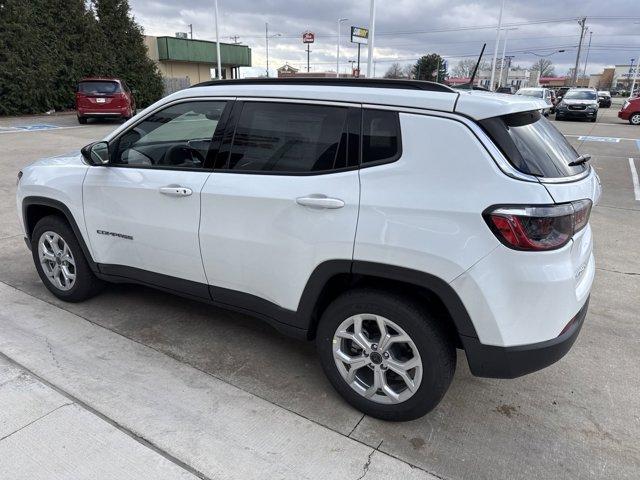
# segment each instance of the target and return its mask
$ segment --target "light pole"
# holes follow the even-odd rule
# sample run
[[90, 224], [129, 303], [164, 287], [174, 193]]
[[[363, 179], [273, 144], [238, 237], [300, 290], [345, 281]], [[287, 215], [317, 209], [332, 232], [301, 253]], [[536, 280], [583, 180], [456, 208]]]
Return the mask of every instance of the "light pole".
[[341, 25], [343, 22], [348, 20], [348, 18], [339, 18], [338, 21], [338, 32], [337, 49], [336, 70], [336, 77], [339, 78], [340, 58], [340, 53], [341, 31]]
[[218, 1], [214, 0], [215, 14], [215, 20], [216, 42], [217, 68], [217, 80], [221, 79], [221, 60], [220, 49], [218, 29]]
[[502, 0], [499, 16], [495, 45], [494, 49], [494, 53], [492, 61], [490, 81], [489, 89], [493, 91], [494, 89], [494, 84], [496, 63], [498, 51], [498, 47], [500, 34], [502, 25], [503, 12], [505, 4], [505, 0]]
[[[506, 28], [504, 31], [504, 35], [503, 48], [501, 64], [500, 68], [500, 72], [498, 80], [498, 87], [502, 86], [503, 69], [504, 69], [505, 62], [505, 58], [508, 32], [511, 30], [515, 30], [519, 29], [516, 27], [512, 27], [514, 28]], [[507, 79], [509, 74], [507, 70]], [[506, 83], [506, 78], [505, 80], [505, 85]]]
[[374, 51], [375, 29], [375, 15], [376, 13], [375, 0], [370, 0], [370, 13], [369, 24], [368, 47], [367, 76], [367, 78], [371, 78], [372, 70], [372, 65], [374, 62], [373, 57]]
[[266, 52], [266, 77], [269, 78], [269, 38], [273, 38], [281, 36], [281, 34], [279, 33], [271, 35], [269, 35], [268, 26], [268, 22], [265, 22], [265, 30]]

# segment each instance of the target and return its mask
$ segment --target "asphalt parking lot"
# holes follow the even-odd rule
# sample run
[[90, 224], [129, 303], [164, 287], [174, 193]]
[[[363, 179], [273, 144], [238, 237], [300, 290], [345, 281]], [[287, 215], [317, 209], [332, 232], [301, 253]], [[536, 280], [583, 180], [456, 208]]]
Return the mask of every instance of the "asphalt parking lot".
[[[366, 417], [346, 404], [326, 381], [312, 345], [292, 340], [251, 318], [138, 286], [114, 285], [97, 297], [80, 304], [63, 303], [52, 296], [40, 282], [20, 232], [15, 203], [16, 174], [20, 168], [41, 157], [65, 153], [100, 138], [117, 126], [117, 122], [78, 126], [74, 115], [0, 119], [0, 245], [3, 257], [0, 267], [0, 412], [0, 455], [21, 461], [37, 454], [16, 443], [15, 431], [28, 431], [53, 413], [75, 419], [89, 415], [100, 420], [90, 437], [104, 443], [105, 460], [159, 478], [374, 478], [395, 473], [395, 478], [496, 479], [562, 478], [638, 478], [640, 470], [640, 254], [640, 189], [632, 174], [640, 170], [640, 129], [616, 118], [620, 100], [609, 109], [601, 109], [597, 123], [565, 121], [555, 124], [582, 153], [590, 153], [603, 185], [603, 197], [590, 216], [595, 238], [597, 273], [587, 320], [575, 346], [561, 362], [539, 372], [514, 380], [492, 380], [472, 377], [460, 352], [455, 380], [442, 403], [429, 415], [408, 423], [389, 423]], [[21, 420], [9, 414], [17, 377], [30, 398], [47, 399]], [[58, 420], [62, 437], [73, 422], [62, 417]], [[162, 464], [164, 477], [140, 466]], [[0, 477], [11, 478], [7, 464], [0, 459]], [[24, 441], [38, 446], [36, 433]], [[58, 459], [65, 454], [52, 449], [49, 455]]]

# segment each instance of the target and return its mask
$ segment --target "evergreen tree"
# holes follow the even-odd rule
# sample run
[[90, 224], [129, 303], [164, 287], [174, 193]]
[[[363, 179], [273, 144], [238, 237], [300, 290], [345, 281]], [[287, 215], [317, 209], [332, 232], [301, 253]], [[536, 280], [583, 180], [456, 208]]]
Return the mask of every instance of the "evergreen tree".
[[421, 57], [413, 67], [412, 72], [414, 78], [419, 80], [436, 81], [444, 81], [447, 76], [446, 62], [440, 55], [433, 53]]
[[94, 0], [93, 4], [98, 20], [98, 24], [103, 36], [106, 40], [105, 65], [109, 67], [110, 75], [125, 80], [130, 87], [136, 90], [135, 98], [139, 106], [145, 106], [159, 99], [163, 93], [162, 78], [154, 62], [148, 57], [142, 29], [133, 19], [131, 15], [128, 0]]

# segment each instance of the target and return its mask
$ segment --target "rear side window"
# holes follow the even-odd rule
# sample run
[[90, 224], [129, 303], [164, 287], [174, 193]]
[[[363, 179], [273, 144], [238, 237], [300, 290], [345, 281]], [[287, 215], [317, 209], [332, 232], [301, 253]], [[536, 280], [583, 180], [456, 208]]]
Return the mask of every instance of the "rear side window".
[[264, 102], [247, 102], [243, 106], [236, 128], [226, 169], [235, 171], [256, 172], [305, 173], [336, 170], [346, 167], [346, 136], [347, 108], [330, 106]]
[[121, 92], [121, 88], [118, 82], [108, 81], [86, 81], [78, 83], [77, 91], [81, 93], [88, 94], [111, 94]]
[[363, 112], [363, 124], [362, 131], [363, 135], [362, 154], [362, 164], [365, 165], [373, 163], [385, 163], [397, 160], [400, 156], [401, 142], [399, 117], [397, 112], [386, 110], [365, 109]]
[[569, 163], [577, 159], [579, 155], [562, 134], [538, 111], [531, 111], [490, 118], [480, 121], [481, 126], [503, 152], [507, 159], [515, 168], [524, 173], [536, 176], [550, 178], [560, 178], [580, 174], [589, 168], [587, 163], [570, 167]]

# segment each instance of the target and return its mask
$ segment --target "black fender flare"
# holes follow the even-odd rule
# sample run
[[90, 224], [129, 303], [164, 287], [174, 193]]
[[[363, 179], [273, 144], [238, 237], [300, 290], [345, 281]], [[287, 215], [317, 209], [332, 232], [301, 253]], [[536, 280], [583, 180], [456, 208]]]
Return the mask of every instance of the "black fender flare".
[[67, 221], [71, 227], [76, 237], [86, 259], [93, 272], [98, 272], [97, 264], [94, 261], [89, 249], [73, 215], [67, 206], [60, 201], [45, 197], [35, 196], [28, 196], [23, 199], [22, 206], [22, 215], [27, 243], [30, 247], [31, 241], [28, 214], [29, 207], [34, 206], [45, 206], [57, 210]]

